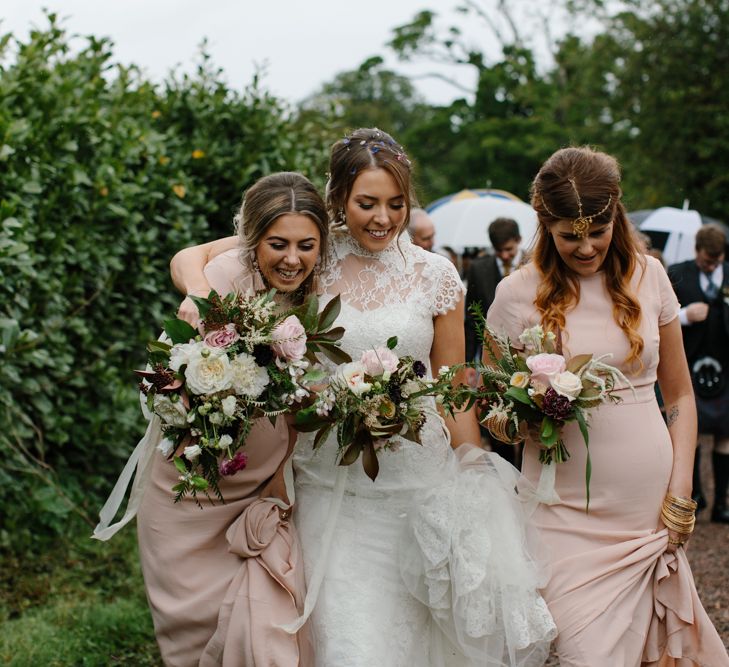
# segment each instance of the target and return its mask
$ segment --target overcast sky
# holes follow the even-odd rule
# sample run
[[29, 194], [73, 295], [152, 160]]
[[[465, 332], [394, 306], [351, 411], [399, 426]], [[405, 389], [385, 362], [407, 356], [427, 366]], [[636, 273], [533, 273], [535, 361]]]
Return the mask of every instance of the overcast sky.
[[[42, 27], [47, 25], [42, 12], [43, 6], [67, 19], [62, 23], [69, 33], [110, 37], [114, 42], [114, 60], [125, 64], [136, 63], [152, 78], [159, 81], [178, 64], [183, 71], [193, 71], [197, 50], [203, 38], [207, 38], [214, 64], [223, 68], [228, 83], [238, 90], [250, 82], [257, 65], [265, 67], [264, 85], [268, 90], [292, 103], [299, 101], [340, 71], [354, 68], [371, 55], [385, 55], [390, 65], [408, 75], [431, 70], [431, 65], [402, 66], [387, 54], [383, 44], [390, 39], [392, 28], [408, 21], [422, 8], [437, 9], [447, 16], [456, 0], [368, 0], [356, 3], [340, 0], [211, 0], [205, 2], [187, 0], [0, 0], [0, 33], [10, 32], [24, 40], [31, 26]], [[431, 103], [445, 103], [463, 94], [443, 83], [422, 81], [417, 86]], [[472, 85], [467, 71], [450, 72], [466, 85]]]

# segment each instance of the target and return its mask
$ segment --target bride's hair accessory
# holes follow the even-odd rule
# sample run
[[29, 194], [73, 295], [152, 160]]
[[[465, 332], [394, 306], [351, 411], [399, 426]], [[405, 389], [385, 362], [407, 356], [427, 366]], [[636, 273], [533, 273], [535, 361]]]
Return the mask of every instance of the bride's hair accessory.
[[[567, 178], [574, 191], [577, 202], [578, 210], [578, 216], [572, 219], [572, 226], [574, 235], [580, 238], [586, 237], [593, 219], [601, 215], [607, 211], [612, 202], [612, 195], [609, 195], [608, 200], [604, 207], [599, 211], [588, 216], [584, 215], [581, 198], [577, 187], [574, 178]], [[540, 192], [539, 196], [542, 204], [547, 213], [554, 218], [561, 219], [569, 219], [568, 216], [558, 216], [549, 209], [544, 198]]]

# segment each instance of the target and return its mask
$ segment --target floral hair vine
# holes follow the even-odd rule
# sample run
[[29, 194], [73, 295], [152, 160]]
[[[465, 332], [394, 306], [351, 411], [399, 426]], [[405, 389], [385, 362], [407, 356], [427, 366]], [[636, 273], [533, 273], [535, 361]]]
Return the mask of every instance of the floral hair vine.
[[[411, 167], [411, 161], [403, 150], [393, 140], [384, 140], [384, 136], [381, 132], [377, 131], [369, 138], [359, 140], [359, 145], [368, 148], [370, 152], [374, 155], [383, 150], [391, 152], [395, 159], [403, 163], [408, 167]], [[353, 137], [346, 136], [342, 139], [342, 143], [349, 152], [352, 145]], [[356, 169], [353, 169], [351, 173], [356, 173]]]
[[[599, 211], [588, 216], [584, 216], [580, 195], [574, 179], [569, 177], [568, 180], [574, 191], [577, 200], [578, 212], [578, 216], [572, 220], [573, 234], [579, 238], [586, 237], [593, 219], [601, 215], [607, 211], [611, 204], [613, 195], [609, 195], [608, 200], [604, 207]], [[541, 193], [539, 195], [542, 204], [549, 215], [558, 219], [562, 217], [555, 214], [548, 207]]]

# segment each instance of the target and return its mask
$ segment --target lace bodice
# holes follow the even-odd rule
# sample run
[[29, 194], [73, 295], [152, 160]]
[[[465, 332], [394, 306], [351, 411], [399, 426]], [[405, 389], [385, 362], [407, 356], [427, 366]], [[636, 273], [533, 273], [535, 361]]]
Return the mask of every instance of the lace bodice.
[[[329, 244], [326, 270], [321, 275], [322, 305], [339, 293], [342, 301], [342, 309], [337, 323], [346, 329], [341, 346], [356, 360], [363, 351], [385, 344], [390, 336], [397, 336], [398, 344], [394, 351], [399, 356], [410, 355], [424, 362], [429, 370], [434, 318], [454, 308], [463, 296], [463, 287], [455, 267], [444, 257], [430, 253], [414, 245], [406, 233], [382, 252], [372, 253], [364, 249], [346, 231], [334, 230]], [[399, 450], [385, 452], [377, 481], [374, 485], [363, 473], [359, 461], [351, 467], [348, 484], [348, 490], [360, 489], [370, 494], [388, 490], [413, 488], [437, 470], [445, 458], [449, 444], [438, 419], [429, 419], [423, 431], [423, 446], [401, 439]], [[336, 439], [332, 437], [314, 453], [312, 449], [312, 435], [301, 434], [294, 458], [298, 481], [332, 486], [336, 468]]]

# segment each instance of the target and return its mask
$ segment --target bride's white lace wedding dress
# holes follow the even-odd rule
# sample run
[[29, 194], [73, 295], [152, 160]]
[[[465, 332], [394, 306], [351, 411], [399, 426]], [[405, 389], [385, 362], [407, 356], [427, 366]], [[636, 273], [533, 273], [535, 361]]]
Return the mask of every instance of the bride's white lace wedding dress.
[[[348, 467], [337, 466], [337, 438], [331, 437], [314, 452], [311, 434], [301, 434], [294, 455], [298, 526], [304, 553], [309, 605], [315, 601], [311, 618], [319, 667], [408, 667], [492, 665], [542, 665], [556, 630], [545, 604], [538, 594], [536, 569], [525, 554], [522, 517], [514, 494], [515, 470], [475, 448], [461, 458], [453, 453], [441, 420], [433, 414], [423, 428], [421, 445], [400, 439], [398, 451], [380, 451], [380, 471], [375, 483], [366, 476], [359, 461]], [[330, 243], [327, 269], [322, 275], [322, 305], [339, 293], [343, 302], [339, 323], [347, 329], [341, 344], [355, 360], [364, 351], [384, 344], [390, 336], [398, 336], [397, 355], [411, 355], [428, 365], [433, 336], [433, 318], [455, 307], [464, 292], [458, 274], [448, 260], [412, 245], [406, 233], [382, 253], [373, 254], [360, 247], [346, 231], [334, 231]]]

